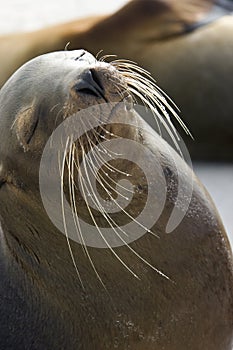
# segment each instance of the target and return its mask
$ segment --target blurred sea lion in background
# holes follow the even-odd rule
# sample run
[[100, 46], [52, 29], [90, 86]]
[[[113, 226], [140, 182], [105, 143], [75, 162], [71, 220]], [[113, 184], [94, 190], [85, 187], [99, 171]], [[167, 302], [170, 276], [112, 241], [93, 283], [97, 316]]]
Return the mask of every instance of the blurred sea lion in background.
[[192, 157], [196, 159], [221, 160], [233, 160], [233, 101], [232, 97], [233, 85], [233, 17], [231, 13], [233, 9], [232, 1], [226, 0], [180, 0], [133, 0], [117, 12], [109, 16], [92, 17], [51, 27], [33, 32], [4, 36], [0, 38], [0, 62], [1, 66], [0, 81], [1, 86], [13, 72], [22, 64], [28, 60], [42, 53], [64, 49], [69, 42], [68, 49], [84, 48], [96, 55], [101, 50], [106, 54], [115, 54], [120, 58], [124, 57], [138, 63], [150, 71], [159, 84], [177, 104], [181, 111], [183, 119], [190, 129], [196, 141], [185, 139]]

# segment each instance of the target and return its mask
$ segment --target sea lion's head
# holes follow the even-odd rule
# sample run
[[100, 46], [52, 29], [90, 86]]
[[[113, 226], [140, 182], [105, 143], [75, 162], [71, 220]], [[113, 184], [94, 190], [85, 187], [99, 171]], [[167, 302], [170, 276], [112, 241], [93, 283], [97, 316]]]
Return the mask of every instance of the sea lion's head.
[[[30, 158], [39, 157], [48, 138], [56, 127], [67, 117], [79, 111], [92, 105], [110, 102], [116, 103], [122, 101], [129, 96], [126, 85], [122, 77], [113, 66], [103, 62], [99, 62], [90, 54], [82, 50], [79, 50], [70, 52], [66, 51], [44, 55], [32, 60], [19, 69], [9, 80], [2, 89], [0, 98], [1, 108], [1, 130], [4, 130], [1, 135], [1, 167], [3, 172], [1, 178], [8, 176], [6, 171], [4, 175], [4, 170], [13, 154], [25, 157], [29, 156]], [[14, 168], [16, 166], [14, 158]]]
[[[133, 108], [133, 96], [140, 97], [142, 101], [160, 117], [160, 113], [167, 116], [166, 108], [172, 110], [162, 95], [149, 80], [142, 69], [131, 62], [116, 60], [110, 63], [104, 62], [104, 57], [99, 61], [89, 53], [83, 50], [50, 53], [37, 57], [24, 65], [11, 77], [1, 90], [0, 97], [1, 113], [0, 124], [1, 134], [0, 157], [0, 178], [1, 184], [8, 182], [23, 190], [29, 190], [34, 193], [38, 186], [39, 167], [41, 156], [47, 141], [57, 127], [69, 117], [93, 106], [97, 106], [94, 112], [95, 118], [104, 121], [104, 126], [95, 128], [95, 133], [88, 132], [82, 139], [82, 147], [89, 148], [104, 138], [113, 138], [117, 135], [125, 138], [137, 139], [142, 137], [135, 127], [122, 125], [116, 123], [120, 111], [121, 118], [126, 114], [125, 118], [132, 121], [136, 118]], [[82, 158], [82, 149], [76, 145], [78, 156]], [[84, 122], [80, 121], [74, 128], [80, 128]], [[88, 124], [88, 117], [88, 113], [83, 118]], [[156, 103], [160, 110], [159, 114], [155, 107]], [[110, 121], [115, 123], [109, 126]]]
[[20, 187], [29, 185], [28, 177], [30, 177], [30, 187], [34, 180], [38, 183], [38, 166], [43, 149], [48, 139], [59, 124], [71, 115], [92, 105], [110, 102], [116, 103], [122, 101], [129, 96], [126, 85], [121, 76], [113, 66], [103, 62], [99, 62], [90, 54], [83, 50], [67, 51], [47, 54], [33, 59], [20, 68], [8, 81], [2, 89], [0, 98], [1, 110], [1, 117], [0, 121], [1, 127], [0, 166], [1, 172], [0, 177], [1, 183], [8, 182]]
[[[43, 218], [44, 208], [55, 226], [61, 230], [67, 226], [67, 212], [71, 206], [71, 218], [74, 227], [70, 231], [77, 229], [77, 217], [81, 217], [83, 221], [97, 228], [100, 239], [97, 244], [95, 234], [94, 241], [88, 242], [90, 246], [107, 247], [111, 246], [102, 237], [103, 228], [111, 229], [115, 236], [127, 235], [128, 224], [134, 221], [133, 240], [137, 239], [142, 233], [148, 232], [161, 213], [165, 202], [166, 181], [161, 166], [157, 161], [161, 156], [161, 152], [156, 149], [158, 141], [151, 134], [134, 109], [135, 101], [139, 98], [152, 112], [175, 140], [174, 129], [169, 118], [169, 112], [177, 116], [161, 92], [143, 69], [131, 62], [117, 59], [107, 64], [104, 57], [98, 61], [94, 56], [83, 50], [50, 53], [37, 57], [24, 65], [11, 77], [2, 89], [0, 95], [1, 116], [0, 121], [1, 138], [0, 151], [0, 168], [1, 198], [10, 206], [11, 193], [13, 202], [23, 202], [25, 206], [37, 207], [36, 216], [40, 211]], [[130, 242], [132, 238], [116, 239], [111, 245], [116, 246]], [[65, 233], [75, 240], [74, 235], [65, 229]], [[2, 216], [7, 215], [8, 209], [5, 205]], [[163, 158], [168, 151], [163, 144]], [[147, 211], [147, 216], [139, 215], [143, 210]], [[108, 148], [110, 139], [115, 148]], [[31, 226], [36, 224], [32, 222], [34, 213], [29, 220]], [[115, 227], [125, 227], [116, 233]], [[40, 232], [42, 219], [38, 223]], [[91, 154], [90, 158], [86, 158], [86, 154]], [[25, 216], [21, 220], [23, 226]], [[23, 210], [20, 215], [26, 215]], [[81, 168], [84, 175], [80, 175]], [[97, 152], [91, 152], [96, 148]]]

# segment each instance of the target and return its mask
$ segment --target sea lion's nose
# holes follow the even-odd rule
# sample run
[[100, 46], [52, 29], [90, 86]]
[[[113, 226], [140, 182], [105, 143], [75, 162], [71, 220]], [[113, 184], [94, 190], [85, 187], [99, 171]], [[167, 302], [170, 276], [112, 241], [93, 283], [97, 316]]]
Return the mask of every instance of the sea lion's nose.
[[92, 96], [104, 98], [104, 90], [98, 76], [98, 72], [93, 68], [90, 68], [82, 74], [82, 76], [76, 84], [75, 87], [76, 92], [88, 95], [92, 95]]

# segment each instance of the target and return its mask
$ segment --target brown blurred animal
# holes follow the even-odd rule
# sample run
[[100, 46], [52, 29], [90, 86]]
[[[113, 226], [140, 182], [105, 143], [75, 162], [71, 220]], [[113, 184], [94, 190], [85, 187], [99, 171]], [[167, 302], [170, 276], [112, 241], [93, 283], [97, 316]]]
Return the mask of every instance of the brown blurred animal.
[[106, 54], [115, 54], [120, 58], [126, 58], [137, 62], [151, 72], [158, 83], [172, 98], [181, 110], [182, 117], [194, 136], [195, 141], [185, 138], [186, 142], [193, 157], [198, 159], [221, 160], [233, 160], [233, 101], [232, 97], [233, 85], [233, 18], [231, 14], [233, 7], [232, 1], [222, 0], [215, 1], [211, 0], [183, 0], [179, 1], [171, 0], [133, 0], [117, 12], [109, 16], [92, 17], [39, 30], [34, 32], [9, 35], [0, 38], [0, 62], [1, 66], [0, 85], [2, 85], [19, 66], [28, 60], [40, 54], [52, 51], [63, 50], [69, 42], [68, 49], [84, 48], [96, 55], [101, 50]]

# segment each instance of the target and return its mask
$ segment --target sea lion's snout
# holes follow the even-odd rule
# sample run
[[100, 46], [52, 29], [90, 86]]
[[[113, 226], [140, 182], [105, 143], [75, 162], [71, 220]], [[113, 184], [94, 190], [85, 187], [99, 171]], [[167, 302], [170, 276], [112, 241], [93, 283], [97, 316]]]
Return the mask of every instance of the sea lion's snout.
[[84, 102], [86, 108], [90, 103], [91, 100], [93, 104], [97, 103], [114, 102], [122, 102], [126, 98], [130, 101], [130, 96], [127, 84], [124, 78], [120, 73], [116, 67], [109, 63], [102, 61], [97, 61], [95, 57], [91, 54], [84, 50], [80, 50], [80, 52], [74, 59], [79, 65], [83, 66], [83, 70], [80, 74], [80, 70], [75, 82], [73, 86], [71, 95], [74, 97], [74, 91], [76, 96], [81, 104], [79, 107], [84, 108], [82, 101]]
[[79, 93], [97, 97], [104, 97], [104, 90], [97, 73], [95, 69], [93, 68], [94, 69], [90, 69], [86, 70], [82, 77], [75, 85], [75, 89], [78, 94], [80, 94]]
[[122, 76], [117, 70], [109, 64], [101, 62], [98, 62], [85, 69], [75, 82], [72, 88], [72, 96], [79, 99], [78, 105], [82, 108], [87, 107], [90, 103], [121, 102], [127, 98], [129, 101], [130, 95], [128, 91], [126, 82]]

